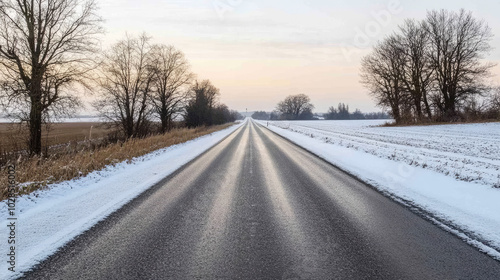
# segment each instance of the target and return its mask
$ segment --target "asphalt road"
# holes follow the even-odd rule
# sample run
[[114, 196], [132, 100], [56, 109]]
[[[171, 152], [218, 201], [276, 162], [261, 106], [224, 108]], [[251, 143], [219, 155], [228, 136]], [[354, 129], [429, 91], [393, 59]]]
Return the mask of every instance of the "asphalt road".
[[66, 246], [25, 276], [30, 279], [500, 279], [500, 262], [494, 260], [355, 179], [267, 130], [249, 122], [219, 144]]

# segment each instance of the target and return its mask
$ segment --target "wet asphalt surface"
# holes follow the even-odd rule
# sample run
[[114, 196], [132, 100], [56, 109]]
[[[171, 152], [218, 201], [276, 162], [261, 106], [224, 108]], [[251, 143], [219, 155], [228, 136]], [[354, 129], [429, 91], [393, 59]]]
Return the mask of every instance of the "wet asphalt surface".
[[496, 261], [347, 174], [250, 121], [225, 140], [148, 191], [70, 243], [25, 275], [26, 279], [500, 279], [500, 262]]

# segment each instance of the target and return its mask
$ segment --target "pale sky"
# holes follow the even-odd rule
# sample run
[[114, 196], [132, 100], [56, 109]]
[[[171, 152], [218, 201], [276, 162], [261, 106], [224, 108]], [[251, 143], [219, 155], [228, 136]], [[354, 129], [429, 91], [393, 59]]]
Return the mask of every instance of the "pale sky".
[[[222, 96], [221, 100], [231, 108], [241, 111], [272, 110], [279, 101], [289, 95], [303, 93], [310, 96], [317, 112], [326, 112], [328, 107], [343, 102], [367, 112], [379, 110], [359, 82], [360, 58], [370, 52], [370, 47], [392, 31], [407, 18], [424, 19], [427, 10], [442, 8], [456, 10], [463, 8], [473, 11], [475, 17], [486, 20], [496, 35], [491, 43], [494, 49], [488, 56], [489, 61], [500, 62], [500, 1], [448, 1], [426, 0], [422, 1], [314, 0], [265, 1], [255, 0], [100, 0], [100, 14], [105, 20], [106, 33], [104, 46], [108, 46], [128, 33], [134, 35], [144, 32], [153, 37], [154, 42], [174, 45], [185, 53], [199, 79], [209, 79], [221, 90]], [[500, 84], [500, 65], [494, 68], [493, 82]]]

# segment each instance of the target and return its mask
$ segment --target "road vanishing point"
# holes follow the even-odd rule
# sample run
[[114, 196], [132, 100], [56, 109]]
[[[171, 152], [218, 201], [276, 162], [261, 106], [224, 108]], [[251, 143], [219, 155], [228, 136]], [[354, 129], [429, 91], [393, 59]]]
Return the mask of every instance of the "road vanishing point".
[[25, 275], [26, 279], [460, 279], [500, 279], [500, 263], [437, 226], [344, 172], [250, 120], [228, 137], [199, 157], [180, 169], [92, 228], [69, 243]]

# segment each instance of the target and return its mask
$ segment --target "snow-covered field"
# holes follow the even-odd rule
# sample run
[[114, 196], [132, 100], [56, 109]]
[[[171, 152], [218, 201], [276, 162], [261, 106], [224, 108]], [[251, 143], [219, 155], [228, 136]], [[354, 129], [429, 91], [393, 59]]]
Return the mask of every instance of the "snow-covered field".
[[[24, 196], [18, 199], [16, 206], [16, 274], [7, 270], [8, 265], [5, 259], [9, 246], [6, 241], [0, 247], [0, 255], [4, 256], [0, 265], [0, 279], [16, 278], [20, 276], [19, 272], [24, 271], [53, 253], [59, 248], [115, 211], [152, 186], [213, 146], [232, 133], [243, 124], [243, 122], [226, 129], [193, 140], [185, 143], [165, 148], [135, 159], [130, 163], [123, 162], [109, 167], [104, 170], [94, 172], [83, 178], [52, 185], [50, 189], [45, 191], [40, 191], [30, 196]], [[8, 213], [6, 203], [2, 203], [0, 207], [0, 218], [3, 222], [0, 228], [0, 236], [7, 238], [9, 233], [7, 226]]]
[[314, 153], [376, 187], [383, 192], [425, 214], [445, 228], [460, 236], [468, 242], [500, 260], [500, 123], [469, 124], [403, 127], [379, 127], [387, 120], [370, 120], [368, 121], [297, 121], [259, 122], [264, 126]]
[[336, 121], [274, 122], [273, 125], [316, 138], [324, 142], [353, 149], [384, 158], [435, 171], [455, 178], [459, 180], [500, 187], [500, 123], [470, 124], [430, 126], [396, 127], [373, 127], [376, 125], [383, 124], [386, 120], [376, 120], [372, 121]]

